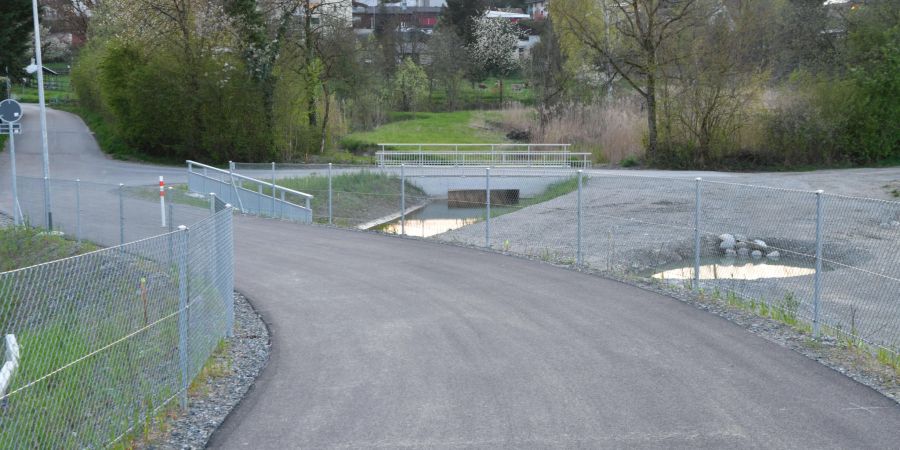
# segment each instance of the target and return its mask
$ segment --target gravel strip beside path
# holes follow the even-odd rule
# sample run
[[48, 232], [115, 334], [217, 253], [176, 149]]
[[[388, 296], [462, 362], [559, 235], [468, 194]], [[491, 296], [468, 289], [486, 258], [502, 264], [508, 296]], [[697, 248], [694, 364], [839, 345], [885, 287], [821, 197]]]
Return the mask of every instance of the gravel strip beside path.
[[269, 333], [266, 325], [244, 296], [236, 292], [234, 296], [235, 300], [235, 332], [233, 338], [228, 339], [230, 345], [225, 357], [229, 361], [230, 371], [225, 377], [209, 380], [209, 389], [200, 396], [190, 398], [189, 412], [169, 422], [169, 432], [166, 436], [155, 439], [143, 448], [150, 449], [197, 449], [204, 448], [212, 432], [218, 427], [241, 400], [254, 383], [257, 377], [268, 361], [270, 345]]

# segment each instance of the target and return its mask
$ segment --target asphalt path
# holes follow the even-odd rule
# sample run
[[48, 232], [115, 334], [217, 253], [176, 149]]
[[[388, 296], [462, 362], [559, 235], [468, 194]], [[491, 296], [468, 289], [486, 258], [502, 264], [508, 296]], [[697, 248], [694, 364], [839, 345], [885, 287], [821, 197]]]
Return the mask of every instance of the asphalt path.
[[[248, 297], [272, 329], [272, 355], [254, 388], [210, 440], [211, 448], [590, 448], [629, 447], [684, 448], [896, 448], [900, 439], [900, 407], [891, 400], [818, 363], [687, 304], [627, 285], [533, 261], [436, 243], [246, 217], [235, 218], [236, 288]], [[112, 161], [100, 154], [82, 125], [65, 138], [51, 138], [51, 171], [56, 175], [111, 182], [127, 182], [177, 170]], [[79, 125], [77, 118], [56, 111], [49, 116], [51, 129], [68, 129], [58, 123]], [[27, 155], [39, 154], [39, 141], [20, 139], [17, 149]], [[8, 178], [0, 180], [0, 200], [9, 198]], [[32, 174], [39, 160], [19, 164]]]

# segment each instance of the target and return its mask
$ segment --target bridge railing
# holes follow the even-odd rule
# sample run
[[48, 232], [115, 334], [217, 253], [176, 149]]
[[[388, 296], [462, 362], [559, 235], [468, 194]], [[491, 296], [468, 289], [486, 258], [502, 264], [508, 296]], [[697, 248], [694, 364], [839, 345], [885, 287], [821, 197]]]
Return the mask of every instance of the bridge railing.
[[244, 213], [273, 217], [308, 223], [312, 222], [312, 210], [311, 205], [312, 195], [236, 173], [232, 162], [229, 166], [229, 170], [222, 169], [188, 160], [188, 187], [190, 191], [205, 194], [215, 193], [218, 198], [237, 207]]
[[424, 166], [473, 166], [546, 167], [591, 168], [591, 153], [569, 152], [569, 144], [378, 144], [381, 150], [376, 153], [376, 164], [380, 166], [394, 166], [402, 164]]

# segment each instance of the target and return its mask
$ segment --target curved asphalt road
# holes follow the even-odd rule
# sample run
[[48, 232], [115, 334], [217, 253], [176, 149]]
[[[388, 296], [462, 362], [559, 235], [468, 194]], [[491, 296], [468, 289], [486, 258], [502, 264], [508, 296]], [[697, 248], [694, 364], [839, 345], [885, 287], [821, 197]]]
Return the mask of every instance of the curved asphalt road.
[[[672, 299], [626, 285], [540, 263], [428, 242], [251, 218], [236, 218], [236, 288], [247, 295], [271, 327], [273, 343], [271, 361], [251, 392], [210, 440], [212, 448], [366, 448], [379, 447], [492, 448], [707, 447], [893, 448], [900, 446], [900, 408], [896, 403], [834, 371], [719, 318]], [[92, 141], [83, 137], [59, 139], [51, 151], [51, 165], [86, 180], [148, 176], [145, 166], [110, 161], [90, 148]], [[62, 113], [53, 113], [50, 127], [78, 120]], [[7, 184], [0, 184], [0, 205], [9, 194]], [[0, 156], [0, 171], [7, 171], [7, 154]]]

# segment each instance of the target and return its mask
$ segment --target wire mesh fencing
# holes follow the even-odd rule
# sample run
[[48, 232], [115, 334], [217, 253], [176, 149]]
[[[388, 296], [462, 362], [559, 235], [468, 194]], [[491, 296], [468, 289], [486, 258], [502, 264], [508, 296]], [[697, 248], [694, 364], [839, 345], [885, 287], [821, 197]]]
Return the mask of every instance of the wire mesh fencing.
[[79, 241], [84, 240], [105, 246], [117, 245], [171, 231], [174, 226], [194, 223], [209, 215], [209, 198], [195, 198], [190, 205], [167, 201], [164, 215], [160, 209], [157, 186], [96, 183], [87, 181], [51, 179], [49, 184], [51, 193], [52, 217], [48, 218], [44, 204], [44, 179], [19, 176], [17, 180], [19, 202], [24, 222], [31, 226], [47, 229], [52, 227], [52, 231], [60, 233]]
[[[190, 384], [218, 344], [233, 328], [233, 247], [232, 208], [220, 206], [217, 211], [184, 205], [172, 206], [164, 228], [158, 205], [128, 194], [126, 186], [53, 180], [53, 228], [70, 239], [88, 240], [111, 247], [39, 265], [0, 273], [0, 333], [17, 341], [19, 358], [4, 391], [0, 391], [0, 448], [99, 448], [117, 441], [140, 426], [159, 409], [176, 401], [184, 405]], [[27, 222], [33, 226], [46, 226], [43, 205], [43, 180], [19, 177], [20, 202]], [[172, 223], [191, 223], [189, 227], [174, 228]]]
[[671, 287], [691, 289], [815, 333], [829, 333], [867, 343], [896, 357], [900, 342], [900, 240], [900, 202], [837, 196], [813, 192], [693, 179], [545, 168], [462, 167], [415, 165], [396, 167], [237, 163], [234, 167], [314, 195], [314, 221], [476, 246], [571, 265], [625, 279], [649, 281]]

